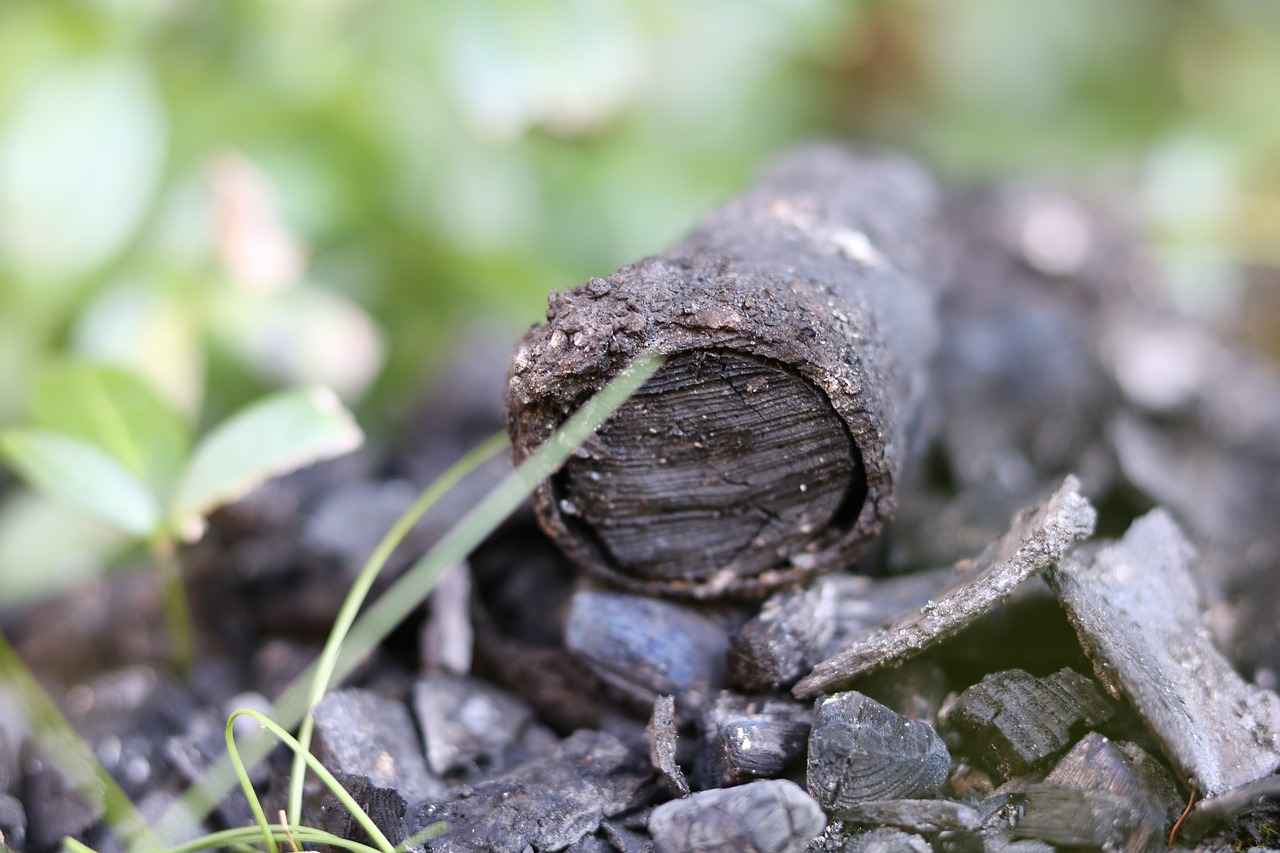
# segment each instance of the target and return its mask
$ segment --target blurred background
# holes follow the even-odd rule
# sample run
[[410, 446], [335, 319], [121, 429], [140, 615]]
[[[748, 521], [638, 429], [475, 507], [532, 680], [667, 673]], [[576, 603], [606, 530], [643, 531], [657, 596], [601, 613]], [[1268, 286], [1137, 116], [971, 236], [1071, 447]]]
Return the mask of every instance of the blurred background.
[[[1255, 0], [1186, 3], [1085, 0], [884, 0], [734, 0], [310, 0], [306, 3], [156, 0], [4, 0], [0, 5], [0, 428], [23, 420], [41, 364], [70, 355], [134, 368], [198, 427], [273, 388], [313, 381], [333, 386], [375, 438], [388, 432], [420, 396], [443, 357], [482, 320], [518, 331], [541, 318], [547, 293], [663, 249], [710, 207], [744, 185], [772, 151], [817, 135], [870, 140], [910, 151], [954, 183], [1034, 175], [1107, 190], [1139, 212], [1175, 300], [1204, 315], [1229, 312], [1246, 291], [1275, 307], [1280, 254], [1280, 4]], [[87, 565], [77, 554], [108, 551], [101, 535], [0, 475], [0, 563]]]

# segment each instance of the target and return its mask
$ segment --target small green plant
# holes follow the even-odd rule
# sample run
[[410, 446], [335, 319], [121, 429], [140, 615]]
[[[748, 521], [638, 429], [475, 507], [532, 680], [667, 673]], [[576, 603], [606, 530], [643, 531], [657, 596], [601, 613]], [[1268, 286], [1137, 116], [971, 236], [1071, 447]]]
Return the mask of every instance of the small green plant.
[[198, 442], [181, 416], [161, 400], [141, 378], [119, 367], [75, 362], [48, 364], [38, 379], [30, 425], [0, 432], [0, 454], [32, 487], [79, 508], [130, 539], [146, 545], [163, 578], [165, 616], [176, 670], [183, 672], [190, 668], [194, 654], [192, 632], [178, 558], [178, 544], [200, 538], [210, 512], [267, 480], [319, 460], [350, 452], [364, 440], [360, 429], [332, 392], [320, 387], [279, 392], [262, 399], [210, 429]]

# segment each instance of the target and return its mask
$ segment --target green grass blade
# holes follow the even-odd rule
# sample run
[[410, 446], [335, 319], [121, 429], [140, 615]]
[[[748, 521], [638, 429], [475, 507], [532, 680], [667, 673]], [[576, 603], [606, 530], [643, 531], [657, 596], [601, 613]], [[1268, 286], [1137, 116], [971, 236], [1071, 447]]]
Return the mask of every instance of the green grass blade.
[[[330, 688], [340, 652], [350, 629], [374, 582], [393, 552], [412, 528], [435, 503], [470, 473], [510, 444], [505, 433], [498, 433], [467, 453], [436, 479], [400, 517], [383, 538], [367, 561], [346, 597], [317, 663], [308, 700], [308, 709], [313, 708]], [[290, 785], [288, 818], [291, 823], [300, 823], [304, 779], [303, 752], [309, 753], [314, 729], [314, 719], [309, 710], [302, 720], [298, 736], [303, 751], [295, 754]]]

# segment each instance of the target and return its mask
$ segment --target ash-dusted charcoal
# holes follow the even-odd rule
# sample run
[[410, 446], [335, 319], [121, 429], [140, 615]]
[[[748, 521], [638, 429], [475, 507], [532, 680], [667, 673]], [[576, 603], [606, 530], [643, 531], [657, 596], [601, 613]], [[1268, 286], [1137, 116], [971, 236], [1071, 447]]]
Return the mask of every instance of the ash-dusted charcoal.
[[1058, 563], [1072, 544], [1092, 534], [1097, 512], [1079, 492], [1079, 481], [1069, 475], [1057, 491], [1039, 506], [1016, 517], [1009, 531], [974, 560], [955, 587], [895, 622], [891, 627], [865, 635], [823, 662], [792, 688], [796, 697], [811, 697], [863, 675], [913, 657], [926, 648], [955, 634], [1006, 599], [1020, 583]]
[[1123, 850], [1136, 833], [1141, 831], [1141, 816], [1132, 800], [1124, 796], [1101, 790], [1083, 790], [1050, 784], [1032, 784], [1021, 787], [1012, 833], [1017, 837], [1042, 840], [1061, 848], [1099, 850]]
[[789, 686], [805, 674], [819, 661], [834, 637], [836, 628], [836, 589], [830, 584], [818, 583], [803, 589], [784, 590], [773, 594], [763, 605], [759, 613], [736, 631], [730, 638], [729, 677], [736, 685], [747, 691], [767, 691]]
[[1280, 695], [1245, 682], [1208, 639], [1190, 565], [1195, 550], [1167, 512], [1157, 509], [1134, 521], [1122, 539], [1089, 556], [1070, 557], [1049, 578], [1094, 665], [1097, 676], [1113, 695], [1125, 698], [1146, 723], [1179, 777], [1207, 797], [1272, 773], [1280, 763]]
[[650, 707], [658, 695], [674, 695], [678, 714], [692, 716], [714, 690], [724, 686], [729, 632], [722, 623], [691, 606], [637, 595], [584, 589], [573, 595], [566, 630], [566, 645], [603, 681], [638, 703]]
[[922, 836], [887, 827], [883, 827], [870, 830], [846, 829], [841, 821], [831, 821], [824, 833], [809, 846], [808, 853], [932, 853], [934, 847]]
[[631, 750], [615, 737], [603, 731], [581, 730], [561, 742], [555, 749], [508, 772], [463, 790], [456, 799], [425, 802], [410, 806], [405, 818], [407, 838], [442, 820], [450, 826], [448, 832], [411, 849], [436, 853], [461, 853], [478, 850], [500, 853], [558, 851], [596, 831], [602, 820], [641, 807], [654, 796], [653, 771], [645, 755]]
[[472, 582], [469, 567], [464, 563], [459, 563], [446, 571], [435, 585], [427, 602], [427, 617], [419, 632], [419, 648], [424, 672], [431, 674], [442, 672], [463, 675], [471, 671], [473, 662], [474, 630], [471, 619]]
[[803, 760], [812, 723], [812, 711], [809, 706], [779, 697], [750, 698], [727, 692], [721, 693], [702, 717], [703, 751], [698, 763], [698, 783], [704, 787], [720, 787], [740, 784], [758, 778], [771, 778], [783, 775], [787, 768]]
[[905, 798], [924, 798], [936, 796], [945, 781], [950, 767], [950, 755], [944, 742], [931, 725], [901, 716], [857, 691], [848, 691], [823, 698], [817, 703], [808, 747], [807, 788], [828, 812], [840, 817], [846, 808], [865, 801]]
[[414, 686], [412, 707], [422, 733], [428, 767], [437, 775], [473, 770], [500, 771], [526, 757], [551, 746], [555, 739], [551, 732], [535, 720], [533, 710], [518, 698], [486, 682], [462, 676], [438, 675], [419, 680]]
[[1116, 709], [1094, 681], [1068, 668], [1064, 668], [1042, 679], [1017, 669], [989, 675], [962, 693], [947, 714], [947, 727], [963, 736], [967, 748], [993, 770], [1007, 778], [1029, 772], [1072, 744], [1085, 728], [1095, 727], [1110, 718]]
[[[395, 845], [403, 840], [403, 818], [407, 804], [399, 792], [392, 788], [379, 787], [371, 783], [368, 777], [338, 774], [336, 779], [360, 806], [380, 831]], [[321, 828], [342, 838], [372, 846], [373, 841], [353, 815], [331, 792], [326, 790], [321, 806]]]
[[932, 838], [944, 832], [970, 834], [976, 832], [983, 822], [983, 814], [975, 807], [954, 801], [941, 799], [892, 799], [851, 803], [840, 811], [841, 819], [847, 824], [859, 824], [873, 826], [888, 826]]
[[670, 696], [660, 696], [655, 701], [648, 729], [650, 749], [650, 760], [653, 766], [661, 775], [670, 792], [676, 796], [687, 796], [690, 792], [689, 784], [677, 760], [678, 733], [675, 712], [674, 698]]
[[695, 233], [665, 256], [650, 258], [550, 298], [547, 325], [536, 327], [521, 341], [513, 357], [508, 395], [509, 421], [517, 461], [531, 453], [593, 392], [645, 350], [668, 355], [666, 363], [534, 497], [540, 522], [582, 567], [634, 590], [695, 596], [756, 595], [844, 566], [874, 538], [895, 509], [894, 487], [910, 449], [936, 330], [931, 297], [935, 188], [917, 168], [898, 158], [857, 154], [836, 146], [810, 146], [782, 159], [761, 184], [706, 218]]
[[1166, 768], [1134, 744], [1119, 745], [1097, 732], [1091, 732], [1066, 754], [1045, 778], [1046, 783], [1086, 791], [1100, 790], [1119, 796], [1130, 803], [1137, 820], [1122, 850], [1128, 853], [1151, 853], [1165, 848], [1167, 832], [1179, 809], [1179, 796], [1172, 778]]
[[404, 705], [366, 690], [353, 688], [333, 692], [325, 696], [313, 710], [316, 726], [317, 754], [331, 772], [367, 777], [374, 787], [396, 789], [410, 802], [445, 794], [446, 786], [428, 770], [418, 735], [408, 710]]
[[824, 830], [826, 818], [816, 801], [790, 780], [761, 780], [737, 787], [712, 789], [658, 806], [650, 817], [649, 830], [659, 853], [741, 853], [748, 850], [757, 853], [799, 853]]

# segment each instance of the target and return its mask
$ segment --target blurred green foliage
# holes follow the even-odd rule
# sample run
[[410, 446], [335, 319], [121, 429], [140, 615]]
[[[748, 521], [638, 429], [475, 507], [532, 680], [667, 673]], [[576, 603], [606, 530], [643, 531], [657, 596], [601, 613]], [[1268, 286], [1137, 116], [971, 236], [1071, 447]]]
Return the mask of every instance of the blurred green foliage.
[[[270, 387], [317, 381], [334, 387], [376, 431], [412, 400], [432, 364], [476, 319], [497, 314], [517, 328], [540, 318], [547, 293], [660, 249], [749, 177], [767, 155], [794, 140], [821, 134], [868, 139], [911, 150], [955, 180], [1044, 173], [1125, 190], [1148, 217], [1171, 264], [1201, 297], [1230, 289], [1237, 263], [1280, 266], [1280, 4], [1263, 0], [1105, 2], [1101, 0], [879, 0], [873, 3], [823, 0], [312, 0], [0, 0], [0, 427], [27, 416], [39, 367], [53, 357], [79, 357], [133, 368], [191, 420], [207, 424]], [[18, 509], [0, 517], [0, 560], [7, 557], [4, 531]]]

